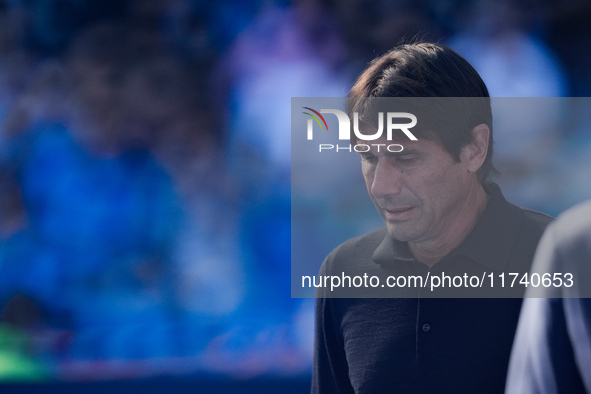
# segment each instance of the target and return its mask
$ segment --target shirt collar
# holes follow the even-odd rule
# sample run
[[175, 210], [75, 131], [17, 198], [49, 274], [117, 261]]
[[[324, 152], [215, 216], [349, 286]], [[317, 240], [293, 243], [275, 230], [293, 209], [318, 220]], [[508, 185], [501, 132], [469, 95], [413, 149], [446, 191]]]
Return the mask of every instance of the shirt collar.
[[[517, 237], [522, 216], [522, 212], [520, 208], [508, 202], [504, 197], [498, 185], [491, 183], [485, 186], [485, 190], [489, 196], [489, 201], [479, 220], [472, 231], [460, 245], [449, 253], [445, 258], [463, 255], [491, 269], [498, 271], [503, 271], [508, 262], [509, 256]], [[397, 262], [414, 260], [407, 243], [393, 239], [389, 234], [386, 237], [374, 252], [373, 257], [374, 262], [381, 265], [391, 265]]]

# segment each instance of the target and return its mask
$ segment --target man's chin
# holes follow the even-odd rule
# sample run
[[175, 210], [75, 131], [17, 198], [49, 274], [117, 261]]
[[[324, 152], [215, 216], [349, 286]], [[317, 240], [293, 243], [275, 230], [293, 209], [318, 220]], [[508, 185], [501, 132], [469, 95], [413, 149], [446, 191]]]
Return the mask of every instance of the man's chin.
[[400, 224], [395, 224], [387, 223], [387, 229], [390, 236], [394, 239], [401, 242], [411, 242], [416, 238], [416, 234], [413, 234], [408, 231], [406, 231], [402, 228]]

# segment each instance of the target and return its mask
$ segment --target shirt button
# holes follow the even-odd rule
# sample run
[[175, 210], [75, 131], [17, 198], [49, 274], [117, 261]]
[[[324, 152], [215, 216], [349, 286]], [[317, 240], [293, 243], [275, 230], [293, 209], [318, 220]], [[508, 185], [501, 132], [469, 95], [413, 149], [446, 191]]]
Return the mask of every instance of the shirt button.
[[431, 328], [430, 324], [425, 323], [424, 325], [423, 323], [422, 330], [425, 332], [429, 332]]

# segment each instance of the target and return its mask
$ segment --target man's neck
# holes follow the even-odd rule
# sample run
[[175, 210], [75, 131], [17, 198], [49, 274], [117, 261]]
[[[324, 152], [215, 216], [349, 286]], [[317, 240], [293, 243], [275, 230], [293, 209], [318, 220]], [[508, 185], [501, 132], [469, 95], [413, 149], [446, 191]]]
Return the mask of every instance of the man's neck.
[[463, 207], [453, 223], [452, 222], [442, 238], [430, 241], [415, 243], [408, 242], [408, 246], [414, 258], [430, 267], [436, 263], [454, 249], [459, 246], [470, 233], [480, 218], [485, 209], [488, 202], [488, 196], [480, 183], [471, 189], [467, 199]]

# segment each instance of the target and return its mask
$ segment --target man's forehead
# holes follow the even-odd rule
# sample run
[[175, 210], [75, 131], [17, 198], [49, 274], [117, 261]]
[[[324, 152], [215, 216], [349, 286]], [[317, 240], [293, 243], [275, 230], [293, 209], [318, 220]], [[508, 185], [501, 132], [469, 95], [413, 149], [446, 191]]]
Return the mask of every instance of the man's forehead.
[[355, 144], [359, 146], [358, 152], [365, 150], [374, 154], [405, 154], [427, 152], [440, 150], [444, 150], [444, 147], [438, 142], [431, 139], [420, 138], [415, 141], [410, 140], [406, 138], [398, 138], [389, 140], [384, 136], [375, 140], [357, 140]]

